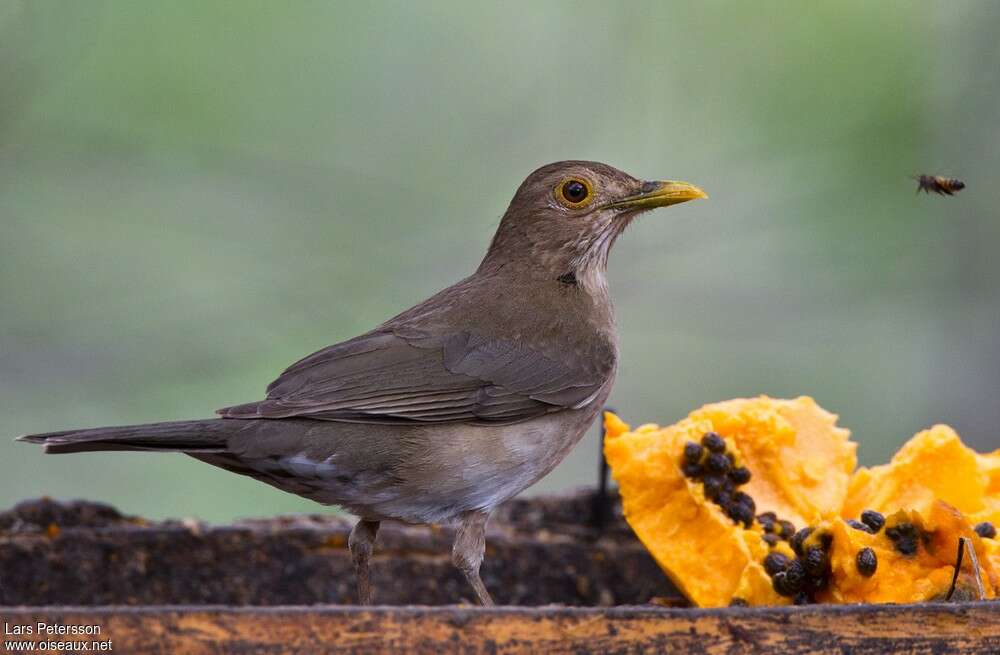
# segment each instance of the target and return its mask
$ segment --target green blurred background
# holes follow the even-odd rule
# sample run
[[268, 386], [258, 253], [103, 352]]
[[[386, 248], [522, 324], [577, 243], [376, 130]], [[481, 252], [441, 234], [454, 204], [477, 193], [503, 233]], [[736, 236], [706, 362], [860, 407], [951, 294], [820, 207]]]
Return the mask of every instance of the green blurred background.
[[[319, 509], [311, 503], [180, 456], [114, 454], [50, 457], [9, 439], [24, 432], [209, 416], [216, 407], [257, 399], [281, 368], [315, 349], [362, 332], [473, 270], [516, 186], [537, 165], [565, 158], [600, 159], [641, 177], [687, 179], [707, 189], [712, 199], [646, 215], [619, 243], [609, 266], [621, 334], [622, 363], [612, 405], [630, 422], [673, 422], [702, 403], [744, 395], [812, 395], [853, 430], [863, 463], [881, 462], [916, 430], [947, 421], [980, 450], [1000, 447], [1000, 291], [1000, 221], [1000, 2], [556, 2], [538, 3], [136, 2], [0, 0], [0, 508], [39, 494], [104, 500], [148, 517], [189, 516], [212, 520]], [[598, 451], [596, 430], [534, 492], [594, 483]], [[955, 198], [916, 196], [910, 175], [920, 172], [960, 176], [969, 188]]]

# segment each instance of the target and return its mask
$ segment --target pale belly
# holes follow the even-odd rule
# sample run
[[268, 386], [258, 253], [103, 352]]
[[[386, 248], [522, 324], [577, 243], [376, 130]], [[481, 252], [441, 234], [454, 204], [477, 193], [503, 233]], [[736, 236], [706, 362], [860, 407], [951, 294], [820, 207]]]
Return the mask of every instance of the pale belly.
[[557, 466], [580, 440], [592, 423], [598, 411], [580, 410], [572, 413], [564, 412], [524, 424], [487, 428], [467, 426], [463, 429], [450, 428], [440, 432], [436, 439], [441, 452], [447, 453], [446, 461], [413, 468], [411, 480], [404, 487], [413, 492], [383, 506], [393, 516], [410, 515], [415, 522], [439, 521], [464, 511], [493, 508], [535, 483]]

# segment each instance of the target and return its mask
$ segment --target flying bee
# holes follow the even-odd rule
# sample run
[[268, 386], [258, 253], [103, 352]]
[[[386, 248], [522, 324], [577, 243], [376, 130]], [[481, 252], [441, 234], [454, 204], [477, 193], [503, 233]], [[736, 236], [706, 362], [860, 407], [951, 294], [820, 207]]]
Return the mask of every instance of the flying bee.
[[957, 178], [949, 178], [922, 174], [913, 178], [918, 181], [918, 185], [917, 194], [922, 190], [928, 193], [933, 192], [938, 194], [951, 196], [966, 187], [965, 183]]

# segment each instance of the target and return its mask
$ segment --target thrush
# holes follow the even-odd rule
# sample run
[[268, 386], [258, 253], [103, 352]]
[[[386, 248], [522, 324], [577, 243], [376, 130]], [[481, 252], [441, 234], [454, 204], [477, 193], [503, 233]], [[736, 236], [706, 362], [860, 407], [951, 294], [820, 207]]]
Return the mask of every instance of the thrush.
[[680, 181], [642, 181], [605, 164], [566, 160], [544, 166], [530, 174], [518, 188], [478, 269], [471, 275], [364, 334], [318, 351], [288, 367], [268, 388], [264, 400], [220, 409], [221, 418], [72, 430], [22, 436], [20, 440], [44, 445], [46, 454], [103, 451], [177, 452], [327, 505], [337, 505], [360, 517], [348, 539], [362, 605], [373, 601], [368, 565], [381, 521], [391, 519], [412, 523], [457, 522], [451, 560], [467, 579], [481, 605], [494, 604], [480, 577], [487, 521], [494, 508], [546, 475], [584, 435], [612, 390], [618, 359], [617, 336], [606, 275], [608, 253], [619, 235], [640, 212], [708, 196], [697, 187]]

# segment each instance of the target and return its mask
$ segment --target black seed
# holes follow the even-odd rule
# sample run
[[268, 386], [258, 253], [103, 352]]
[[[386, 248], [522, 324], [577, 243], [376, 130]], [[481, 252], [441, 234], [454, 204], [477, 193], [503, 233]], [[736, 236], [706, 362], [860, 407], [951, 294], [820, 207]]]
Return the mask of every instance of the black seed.
[[757, 516], [757, 520], [763, 525], [769, 524], [773, 524], [777, 519], [775, 513], [770, 511], [761, 513]]
[[760, 522], [765, 533], [768, 534], [773, 534], [780, 539], [780, 536], [776, 534], [776, 525], [772, 522], [765, 523], [760, 521], [758, 517], [758, 522]]
[[787, 567], [790, 561], [788, 557], [782, 553], [778, 552], [771, 552], [764, 558], [763, 565], [767, 573], [773, 577], [776, 573], [784, 571]]
[[832, 533], [828, 532], [823, 532], [819, 537], [820, 545], [823, 550], [829, 550], [831, 546], [833, 541], [833, 537]]
[[733, 597], [730, 602], [729, 607], [748, 607], [749, 605], [748, 601], [742, 598], [737, 597]]
[[704, 493], [707, 498], [711, 500], [715, 500], [723, 490], [723, 480], [717, 476], [707, 476], [703, 479]]
[[724, 474], [729, 471], [730, 465], [728, 460], [723, 454], [717, 453], [710, 454], [705, 463], [705, 467], [708, 471], [716, 473]]
[[858, 571], [862, 576], [871, 577], [876, 571], [878, 563], [876, 554], [873, 549], [867, 547], [858, 551], [856, 558], [856, 566]]
[[789, 589], [795, 592], [801, 590], [806, 580], [806, 573], [803, 563], [798, 559], [789, 562], [785, 572], [785, 583]]
[[723, 453], [726, 449], [726, 442], [717, 432], [708, 432], [701, 438], [701, 444], [706, 448], [715, 453]]
[[873, 529], [868, 525], [862, 522], [852, 519], [847, 519], [846, 522], [848, 525], [854, 529], [865, 532], [870, 534], [874, 534]]
[[803, 543], [812, 533], [814, 531], [814, 527], [806, 527], [794, 533], [790, 540], [791, 547], [796, 554], [801, 556], [803, 553]]
[[728, 517], [736, 523], [741, 523], [748, 528], [752, 525], [753, 517], [753, 512], [747, 506], [734, 502], [730, 502], [722, 507]]
[[864, 510], [860, 517], [861, 521], [870, 528], [873, 533], [877, 533], [881, 530], [885, 523], [885, 517], [880, 513], [873, 510]]
[[761, 539], [771, 547], [775, 546], [781, 541], [778, 535], [772, 534], [764, 534]]
[[796, 605], [804, 605], [811, 604], [813, 601], [810, 593], [806, 591], [799, 591], [795, 596], [793, 602]]
[[893, 541], [896, 550], [905, 555], [912, 555], [916, 553], [918, 549], [920, 538], [919, 532], [913, 524], [909, 523], [901, 523], [897, 525], [886, 529], [886, 536]]
[[796, 527], [789, 521], [785, 520], [781, 520], [777, 523], [782, 527], [779, 533], [782, 538], [787, 540], [792, 538], [796, 532]]
[[752, 497], [744, 492], [737, 491], [733, 496], [734, 502], [735, 502], [748, 508], [750, 513], [751, 523], [756, 509], [755, 502]]
[[683, 455], [685, 462], [693, 463], [697, 463], [699, 462], [704, 451], [704, 449], [700, 444], [690, 441], [685, 444]]
[[996, 529], [992, 523], [988, 522], [981, 522], [975, 526], [974, 531], [982, 538], [992, 539], [996, 537], [997, 533]]
[[753, 522], [754, 515], [753, 508], [741, 503], [737, 503], [730, 506], [734, 508], [732, 518], [736, 521], [743, 524], [745, 528], [750, 528]]
[[696, 463], [685, 462], [681, 468], [684, 475], [689, 478], [696, 479], [700, 477], [703, 473], [702, 466]]
[[772, 576], [772, 586], [776, 593], [783, 596], [790, 597], [794, 595], [795, 591], [789, 588], [787, 582], [787, 573], [784, 571], [779, 571]]
[[737, 485], [742, 485], [748, 483], [752, 476], [750, 471], [745, 467], [737, 467], [729, 471], [728, 475], [730, 480]]
[[814, 546], [807, 549], [803, 562], [806, 573], [811, 578], [823, 578], [827, 573], [829, 569], [829, 559], [823, 549]]

